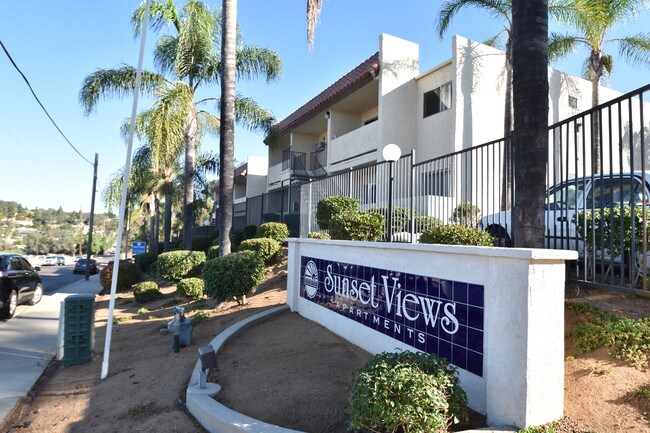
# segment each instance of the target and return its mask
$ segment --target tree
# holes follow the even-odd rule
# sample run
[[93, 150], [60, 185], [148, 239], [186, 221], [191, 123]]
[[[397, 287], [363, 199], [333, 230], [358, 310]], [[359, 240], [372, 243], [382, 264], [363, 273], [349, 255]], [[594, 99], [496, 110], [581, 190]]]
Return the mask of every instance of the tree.
[[[576, 28], [576, 34], [567, 34], [551, 33], [549, 40], [549, 58], [553, 60], [563, 57], [576, 50], [578, 46], [585, 46], [589, 51], [589, 55], [585, 62], [588, 76], [592, 84], [592, 107], [599, 105], [599, 86], [602, 76], [611, 74], [613, 67], [613, 56], [605, 51], [605, 46], [612, 43], [617, 42], [620, 56], [634, 65], [650, 66], [650, 33], [641, 33], [620, 38], [607, 39], [607, 34], [615, 27], [623, 24], [638, 13], [639, 8], [648, 3], [644, 0], [574, 0], [570, 13], [562, 16], [560, 20]], [[592, 173], [600, 173], [601, 169], [600, 128], [599, 117], [592, 114], [591, 119]]]
[[515, 188], [514, 225], [514, 241], [516, 246], [530, 248], [544, 248], [544, 206], [546, 171], [548, 151], [548, 0], [512, 0], [512, 35], [514, 128], [514, 153], [517, 163], [514, 170]]
[[[219, 120], [199, 107], [210, 101], [219, 102], [214, 98], [196, 100], [196, 92], [200, 87], [217, 84], [220, 79], [220, 14], [209, 10], [201, 1], [189, 0], [179, 12], [172, 0], [161, 0], [150, 3], [151, 17], [149, 24], [154, 31], [159, 31], [164, 27], [170, 26], [176, 34], [162, 35], [157, 42], [154, 54], [154, 61], [160, 72], [143, 71], [141, 90], [152, 95], [160, 94], [171, 88], [169, 99], [170, 108], [183, 113], [182, 133], [184, 138], [184, 247], [190, 249], [193, 210], [196, 145], [203, 132], [198, 124], [198, 118], [204, 116]], [[93, 112], [100, 97], [125, 96], [133, 92], [135, 85], [135, 68], [124, 65], [118, 68], [98, 70], [85, 78], [80, 94], [80, 100], [86, 114]], [[264, 48], [240, 45], [237, 50], [237, 72], [239, 77], [246, 78], [264, 77], [268, 82], [280, 76], [281, 61], [274, 52]], [[238, 121], [253, 130], [268, 131], [273, 121], [271, 113], [261, 108], [252, 100], [239, 96], [236, 115]], [[132, 19], [134, 34], [138, 36], [144, 13], [144, 3], [134, 13]]]
[[219, 197], [219, 221], [220, 233], [219, 250], [221, 257], [231, 253], [230, 232], [232, 227], [233, 209], [234, 165], [234, 123], [236, 36], [237, 0], [223, 0], [222, 45], [221, 62], [222, 66], [221, 103], [220, 159], [221, 157]]

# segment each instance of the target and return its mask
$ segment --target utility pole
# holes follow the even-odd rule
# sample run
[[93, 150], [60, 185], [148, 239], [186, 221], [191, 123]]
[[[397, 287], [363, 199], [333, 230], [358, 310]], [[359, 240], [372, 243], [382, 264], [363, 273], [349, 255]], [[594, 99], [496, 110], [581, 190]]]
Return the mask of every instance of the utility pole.
[[91, 258], [92, 248], [93, 222], [94, 224], [94, 210], [96, 190], [97, 175], [98, 163], [98, 153], [95, 153], [93, 183], [92, 190], [91, 209], [90, 213], [89, 230], [87, 249], [87, 253], [85, 273], [85, 280], [88, 281], [89, 279], [90, 262]]

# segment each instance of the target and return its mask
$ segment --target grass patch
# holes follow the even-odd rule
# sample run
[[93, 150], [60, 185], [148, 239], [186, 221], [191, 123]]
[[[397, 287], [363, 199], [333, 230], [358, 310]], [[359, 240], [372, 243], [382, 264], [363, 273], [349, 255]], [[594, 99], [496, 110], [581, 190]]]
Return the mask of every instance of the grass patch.
[[117, 317], [113, 317], [112, 323], [115, 324], [117, 324], [125, 322], [132, 320], [133, 319], [129, 316], [115, 316]]
[[643, 399], [650, 400], [650, 385], [646, 385], [638, 388], [635, 390], [635, 394]]
[[199, 311], [192, 315], [191, 320], [192, 318], [192, 325], [196, 325], [200, 323], [211, 316], [212, 315], [208, 312]]
[[150, 310], [146, 308], [139, 308], [137, 311], [138, 314], [142, 314], [150, 312]]
[[650, 356], [650, 317], [635, 319], [624, 317], [619, 317], [611, 313], [602, 311], [584, 304], [567, 303], [568, 308], [578, 314], [578, 321], [573, 331], [567, 335], [574, 340], [576, 350], [578, 355], [590, 352], [601, 347], [605, 347], [609, 350], [609, 354], [616, 359], [622, 360], [638, 368], [648, 364]]
[[517, 433], [556, 433], [556, 429], [552, 426], [535, 426], [526, 428], [518, 431]]

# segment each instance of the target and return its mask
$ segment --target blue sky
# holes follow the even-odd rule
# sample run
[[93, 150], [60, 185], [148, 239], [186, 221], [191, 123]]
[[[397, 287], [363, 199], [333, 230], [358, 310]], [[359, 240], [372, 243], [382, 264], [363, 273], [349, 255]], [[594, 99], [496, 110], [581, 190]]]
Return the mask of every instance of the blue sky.
[[[245, 44], [263, 46], [277, 52], [283, 61], [283, 75], [277, 82], [239, 82], [236, 89], [270, 110], [281, 120], [376, 51], [379, 33], [388, 33], [420, 44], [420, 70], [424, 71], [448, 59], [452, 35], [456, 33], [480, 42], [499, 31], [499, 25], [474, 8], [457, 15], [443, 40], [436, 35], [435, 20], [441, 0], [410, 0], [406, 3], [387, 0], [325, 0], [313, 52], [309, 53], [306, 40], [305, 0], [238, 0], [238, 19]], [[77, 0], [57, 2], [36, 0], [31, 2], [5, 1], [2, 7], [1, 39], [47, 109], [71, 142], [90, 161], [99, 153], [97, 212], [104, 211], [101, 193], [112, 174], [125, 164], [126, 147], [119, 133], [120, 124], [131, 115], [132, 98], [101, 101], [96, 112], [86, 118], [78, 101], [78, 95], [84, 77], [97, 69], [137, 63], [139, 41], [133, 38], [129, 18], [140, 2], [133, 0], [117, 0], [101, 3]], [[89, 211], [92, 185], [92, 166], [71, 149], [49, 121], [8, 59], [0, 51], [0, 200], [16, 201], [30, 208], [62, 208], [67, 211]], [[616, 90], [627, 92], [648, 83], [648, 70], [629, 66], [615, 58], [614, 74], [606, 83]], [[237, 128], [235, 142], [235, 158], [245, 162], [247, 155], [267, 155], [261, 136]], [[650, 15], [646, 10], [633, 22], [611, 36], [648, 31]], [[586, 51], [581, 51], [553, 67], [570, 73], [579, 74]], [[157, 35], [149, 32], [146, 44], [145, 69], [153, 69], [151, 55]], [[218, 152], [218, 137], [204, 140], [203, 149]], [[204, 90], [203, 97], [217, 97], [220, 91], [217, 87]], [[146, 108], [152, 101], [141, 97], [139, 107]], [[207, 0], [212, 8], [220, 7], [221, 2]]]

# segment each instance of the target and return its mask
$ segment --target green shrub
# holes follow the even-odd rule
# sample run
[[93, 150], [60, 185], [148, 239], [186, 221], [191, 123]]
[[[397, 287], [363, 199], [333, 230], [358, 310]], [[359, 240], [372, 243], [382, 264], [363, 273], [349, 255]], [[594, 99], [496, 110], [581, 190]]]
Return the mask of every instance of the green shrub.
[[245, 239], [250, 239], [256, 237], [258, 228], [254, 225], [248, 225], [243, 228]]
[[[594, 251], [604, 250], [611, 255], [618, 256], [624, 252], [632, 252], [632, 232], [634, 231], [634, 247], [636, 251], [643, 251], [643, 227], [644, 223], [643, 212], [643, 207], [638, 206], [634, 207], [634, 215], [631, 206], [623, 206], [623, 213], [620, 206], [609, 208], [602, 208], [578, 213], [574, 218], [577, 233], [583, 239], [587, 239], [586, 244], [590, 245], [594, 241]], [[650, 238], [645, 243], [650, 246]], [[634, 230], [632, 220], [634, 216]]]
[[393, 432], [400, 431], [414, 433], [446, 432], [449, 426], [455, 422], [465, 420], [467, 416], [467, 401], [465, 393], [460, 386], [455, 368], [449, 365], [444, 359], [426, 353], [399, 352], [395, 353], [383, 353], [376, 356], [358, 372], [353, 382], [348, 410], [351, 430], [360, 430], [378, 432]]
[[163, 296], [156, 282], [150, 281], [146, 281], [133, 285], [133, 294], [136, 302], [140, 303], [144, 303], [159, 299]]
[[[409, 231], [411, 218], [410, 209], [406, 208], [398, 207], [394, 207], [392, 210], [392, 233], [396, 233], [400, 232]], [[368, 210], [367, 212], [376, 213], [383, 216], [385, 218], [384, 231], [386, 234], [388, 231], [388, 207], [381, 207]]]
[[332, 239], [365, 241], [376, 241], [380, 239], [384, 232], [384, 217], [376, 213], [370, 213], [348, 212], [335, 215], [331, 220], [329, 224], [330, 235]]
[[327, 240], [331, 239], [331, 237], [328, 233], [322, 232], [311, 232], [308, 234], [308, 238], [317, 239], [322, 239]]
[[432, 216], [418, 215], [415, 218], [415, 228], [414, 233], [421, 233], [436, 226], [442, 225], [442, 221], [438, 218]]
[[300, 223], [300, 213], [292, 213], [294, 214], [289, 214], [285, 216], [284, 221], [289, 231], [289, 236], [294, 237], [299, 237]]
[[200, 276], [202, 267], [206, 260], [206, 254], [201, 251], [195, 251], [179, 250], [162, 253], [158, 256], [158, 272], [161, 278], [170, 281], [179, 281], [184, 278]]
[[151, 264], [157, 260], [157, 254], [153, 253], [144, 253], [142, 254], [138, 254], [134, 256], [135, 263], [137, 264], [141, 272], [147, 272]]
[[[134, 284], [142, 280], [139, 266], [136, 264], [123, 259], [119, 261], [118, 280], [116, 286], [116, 291], [119, 292], [129, 291]], [[112, 278], [114, 262], [110, 262], [107, 266], [100, 271], [100, 283], [105, 290], [110, 290], [112, 282]]]
[[460, 225], [442, 225], [435, 226], [423, 232], [419, 240], [420, 244], [436, 244], [459, 245], [488, 246], [494, 246], [494, 238], [487, 232], [479, 229]]
[[158, 271], [158, 264], [157, 260], [156, 260], [149, 265], [147, 272], [151, 277], [157, 277], [159, 276]]
[[207, 252], [212, 243], [213, 239], [209, 236], [196, 236], [191, 239], [191, 251], [200, 251]]
[[208, 250], [206, 254], [206, 259], [209, 260], [219, 257], [219, 246], [217, 245], [212, 245]]
[[252, 251], [241, 251], [211, 260], [206, 263], [203, 270], [203, 277], [205, 281], [205, 294], [213, 298], [224, 299], [231, 296], [240, 297], [245, 296], [254, 292], [264, 278], [264, 263], [261, 257], [256, 253]]
[[283, 223], [272, 222], [268, 222], [261, 225], [258, 230], [257, 238], [270, 238], [275, 240], [281, 243], [288, 237], [289, 231], [287, 225]]
[[204, 294], [204, 280], [200, 278], [193, 277], [191, 278], [182, 279], [177, 285], [177, 291], [182, 295], [186, 297], [194, 300], [198, 300], [202, 298]]
[[230, 238], [231, 246], [232, 250], [236, 250], [242, 241], [246, 239], [245, 236], [245, 232], [242, 230], [231, 230], [229, 237]]
[[323, 199], [318, 202], [316, 216], [317, 223], [320, 228], [324, 230], [329, 230], [331, 219], [337, 214], [351, 212], [359, 212], [359, 200], [344, 196], [332, 196]]
[[253, 239], [247, 239], [240, 244], [238, 251], [254, 251], [260, 255], [266, 264], [272, 261], [280, 250], [281, 244], [277, 240], [270, 238], [257, 238]]
[[452, 212], [450, 219], [450, 223], [457, 225], [462, 225], [470, 227], [476, 227], [479, 222], [481, 218], [481, 213], [480, 209], [476, 206], [469, 202], [458, 204]]

